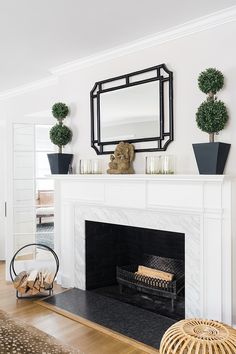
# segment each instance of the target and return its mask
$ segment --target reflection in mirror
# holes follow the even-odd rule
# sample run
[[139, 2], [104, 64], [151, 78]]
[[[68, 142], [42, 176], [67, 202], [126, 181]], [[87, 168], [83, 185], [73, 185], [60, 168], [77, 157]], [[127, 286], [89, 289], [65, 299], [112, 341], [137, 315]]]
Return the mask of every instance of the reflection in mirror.
[[159, 86], [157, 82], [150, 82], [144, 84], [125, 88], [121, 90], [109, 91], [100, 96], [100, 114], [101, 136], [101, 140], [105, 142], [110, 141], [136, 139], [154, 137], [158, 137], [160, 134], [160, 117], [158, 97], [159, 97]]

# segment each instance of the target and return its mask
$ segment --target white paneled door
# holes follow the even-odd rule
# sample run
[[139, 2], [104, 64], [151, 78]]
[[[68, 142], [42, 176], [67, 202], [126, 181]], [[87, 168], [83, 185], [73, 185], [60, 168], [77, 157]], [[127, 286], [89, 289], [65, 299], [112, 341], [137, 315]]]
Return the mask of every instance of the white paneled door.
[[47, 153], [53, 152], [54, 148], [49, 139], [49, 133], [50, 125], [22, 124], [13, 124], [13, 158], [12, 205], [11, 212], [9, 217], [13, 220], [10, 220], [12, 233], [12, 250], [11, 254], [27, 244], [32, 243], [41, 243], [53, 248], [54, 244], [53, 235], [54, 224], [53, 223], [54, 207], [53, 203], [54, 199], [54, 190], [53, 181], [47, 177], [50, 173], [47, 157]]
[[24, 124], [14, 124], [13, 131], [13, 198], [14, 202], [13, 207], [13, 236], [14, 252], [16, 250], [25, 244], [35, 242], [35, 225], [34, 202], [34, 151], [35, 147], [34, 140], [34, 125]]
[[5, 157], [6, 129], [5, 123], [4, 121], [0, 121], [0, 142], [1, 162], [1, 166], [2, 170], [0, 174], [0, 260], [5, 260], [5, 224], [6, 204], [6, 180], [5, 176], [6, 170]]

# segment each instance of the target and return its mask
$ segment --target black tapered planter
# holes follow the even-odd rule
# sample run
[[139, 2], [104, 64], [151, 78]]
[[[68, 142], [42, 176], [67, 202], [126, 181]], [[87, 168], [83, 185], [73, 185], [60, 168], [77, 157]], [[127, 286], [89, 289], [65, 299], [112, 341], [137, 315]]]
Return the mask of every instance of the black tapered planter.
[[72, 162], [73, 158], [73, 154], [61, 153], [54, 153], [52, 154], [48, 154], [48, 158], [50, 166], [51, 172], [53, 174], [68, 174], [69, 169], [70, 165]]
[[223, 174], [225, 166], [229, 152], [231, 144], [229, 144], [218, 142], [213, 142], [211, 143], [207, 143], [193, 144], [193, 148], [198, 167], [199, 173], [202, 174]]

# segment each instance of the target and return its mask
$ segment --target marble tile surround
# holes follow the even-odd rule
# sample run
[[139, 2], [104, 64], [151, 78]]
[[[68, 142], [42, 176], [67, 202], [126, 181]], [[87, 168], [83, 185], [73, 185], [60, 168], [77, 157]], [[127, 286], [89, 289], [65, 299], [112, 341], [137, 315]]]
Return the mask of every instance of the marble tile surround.
[[186, 284], [185, 297], [185, 307], [186, 317], [200, 317], [202, 312], [202, 305], [201, 301], [202, 297], [200, 293], [202, 286], [200, 272], [202, 262], [200, 249], [201, 241], [201, 223], [200, 216], [181, 212], [149, 210], [139, 210], [126, 208], [112, 207], [107, 207], [99, 205], [76, 203], [74, 205], [74, 218], [75, 222], [74, 227], [75, 287], [85, 290], [85, 222], [86, 220], [132, 226], [168, 231], [185, 233], [185, 279]]

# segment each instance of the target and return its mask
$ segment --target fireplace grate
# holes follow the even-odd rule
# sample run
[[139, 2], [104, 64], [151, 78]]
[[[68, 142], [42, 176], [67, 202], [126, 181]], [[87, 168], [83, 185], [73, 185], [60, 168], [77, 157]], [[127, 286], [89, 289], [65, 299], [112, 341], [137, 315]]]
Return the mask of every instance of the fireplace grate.
[[145, 293], [147, 294], [165, 297], [171, 299], [172, 310], [174, 310], [174, 302], [177, 298], [177, 297], [184, 288], [185, 283], [184, 270], [184, 262], [181, 260], [150, 255], [145, 254], [141, 263], [141, 265], [155, 269], [157, 269], [174, 274], [174, 277], [172, 281], [167, 281], [151, 277], [145, 276], [147, 275], [136, 274], [139, 265], [135, 265], [117, 266], [117, 280], [119, 284], [121, 293], [123, 290], [123, 286], [135, 289], [136, 291]]

